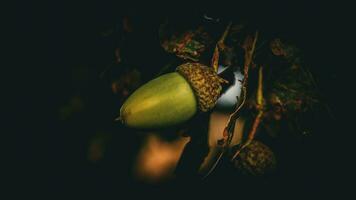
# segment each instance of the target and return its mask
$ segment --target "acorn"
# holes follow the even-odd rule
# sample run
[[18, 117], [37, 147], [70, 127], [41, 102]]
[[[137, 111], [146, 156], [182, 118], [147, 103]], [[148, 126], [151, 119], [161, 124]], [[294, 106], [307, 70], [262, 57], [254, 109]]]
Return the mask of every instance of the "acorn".
[[262, 143], [258, 141], [251, 141], [251, 143], [243, 149], [242, 149], [240, 153], [233, 162], [234, 167], [238, 169], [242, 174], [254, 176], [261, 176], [266, 175], [271, 173], [275, 170], [276, 166], [276, 160], [275, 156], [273, 152], [269, 147]]
[[212, 109], [215, 105], [219, 97], [222, 90], [222, 83], [226, 82], [223, 78], [219, 77], [213, 68], [197, 63], [186, 63], [177, 67], [175, 72], [165, 74], [157, 78], [150, 81], [139, 88], [125, 101], [120, 110], [120, 119], [122, 123], [129, 127], [141, 129], [155, 129], [168, 127], [178, 125], [187, 121], [199, 112], [206, 112]]

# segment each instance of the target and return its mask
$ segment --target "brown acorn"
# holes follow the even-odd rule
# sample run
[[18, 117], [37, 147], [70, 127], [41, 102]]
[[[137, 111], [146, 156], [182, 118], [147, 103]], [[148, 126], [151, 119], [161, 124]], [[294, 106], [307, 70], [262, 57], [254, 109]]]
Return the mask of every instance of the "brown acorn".
[[123, 123], [130, 127], [142, 129], [153, 128], [162, 128], [180, 124], [188, 120], [192, 117], [199, 111], [205, 112], [213, 108], [221, 93], [222, 88], [222, 84], [226, 81], [219, 77], [213, 68], [205, 66], [199, 63], [186, 63], [177, 67], [176, 72], [168, 73], [148, 82], [135, 91], [124, 103], [120, 110], [120, 118]]
[[276, 159], [274, 154], [270, 148], [264, 144], [258, 141], [252, 141], [249, 145], [242, 149], [240, 153], [236, 159], [233, 162], [234, 167], [241, 171], [243, 174], [255, 176], [260, 176], [268, 174], [274, 171], [274, 170], [276, 166]]

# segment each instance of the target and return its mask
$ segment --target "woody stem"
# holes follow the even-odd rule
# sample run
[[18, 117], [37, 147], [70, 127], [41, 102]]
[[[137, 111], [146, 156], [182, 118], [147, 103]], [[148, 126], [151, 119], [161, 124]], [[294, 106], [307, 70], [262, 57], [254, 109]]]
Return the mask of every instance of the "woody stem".
[[[244, 78], [242, 84], [242, 89], [240, 99], [242, 99], [239, 104], [235, 110], [230, 116], [228, 120], [227, 125], [224, 130], [225, 135], [231, 135], [230, 138], [232, 138], [232, 133], [233, 135], [234, 130], [230, 130], [230, 128], [236, 121], [239, 115], [239, 112], [243, 106], [245, 102], [247, 93], [247, 84], [248, 74], [249, 68], [252, 62], [253, 54], [255, 50], [256, 43], [258, 38], [258, 31], [256, 31], [254, 39], [250, 48], [248, 52], [247, 50], [245, 53], [244, 75]], [[227, 141], [228, 143], [230, 142], [228, 141]]]
[[231, 160], [234, 160], [246, 146], [248, 146], [254, 138], [257, 131], [257, 129], [259, 126], [264, 113], [264, 106], [263, 87], [263, 68], [262, 66], [259, 68], [258, 85], [256, 97], [256, 108], [258, 111], [257, 115], [254, 120], [253, 124], [249, 133], [246, 141], [235, 153]]
[[219, 56], [220, 52], [219, 54], [219, 48], [222, 48], [224, 45], [225, 38], [227, 37], [229, 31], [232, 24], [232, 22], [229, 22], [229, 23], [226, 28], [223, 34], [220, 39], [217, 43], [215, 47], [214, 52], [211, 63], [212, 63], [212, 66], [215, 72], [219, 71], [218, 70], [218, 66]]

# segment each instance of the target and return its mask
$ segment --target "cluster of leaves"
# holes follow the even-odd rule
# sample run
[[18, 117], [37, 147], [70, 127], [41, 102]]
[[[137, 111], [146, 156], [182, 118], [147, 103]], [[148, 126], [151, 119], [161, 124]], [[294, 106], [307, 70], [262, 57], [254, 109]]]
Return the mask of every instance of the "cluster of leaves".
[[184, 60], [195, 61], [195, 62], [199, 61], [201, 55], [212, 43], [211, 37], [203, 27], [201, 26], [193, 30], [187, 30], [183, 32], [175, 32], [171, 34], [167, 34], [168, 31], [166, 26], [164, 23], [160, 28], [160, 36], [161, 46], [169, 53], [173, 53], [178, 57]]
[[[278, 135], [279, 128], [278, 124], [285, 119], [290, 120], [301, 113], [305, 113], [312, 109], [319, 102], [313, 77], [303, 64], [303, 58], [298, 48], [291, 44], [283, 40], [276, 38], [270, 38], [260, 33], [256, 44], [257, 33], [255, 28], [247, 26], [243, 24], [236, 24], [232, 23], [224, 40], [220, 45], [216, 45], [221, 41], [221, 36], [224, 32], [225, 24], [207, 23], [179, 30], [175, 30], [173, 26], [167, 22], [160, 26], [159, 31], [159, 40], [163, 49], [169, 54], [175, 55], [171, 62], [161, 69], [161, 72], [176, 67], [178, 62], [199, 62], [207, 65], [211, 65], [213, 56], [217, 47], [219, 47], [220, 54], [218, 57], [219, 65], [225, 67], [229, 67], [231, 73], [235, 70], [239, 70], [244, 74], [247, 64], [250, 69], [248, 73], [248, 84], [244, 109], [248, 111], [242, 113], [247, 120], [247, 126], [252, 127], [256, 113], [261, 110], [261, 106], [256, 99], [258, 88], [258, 69], [263, 68], [263, 113], [260, 124], [266, 129], [270, 136], [274, 136]], [[111, 80], [112, 92], [120, 97], [124, 98], [142, 83], [140, 71], [130, 69], [115, 75]], [[121, 58], [120, 50], [115, 52], [116, 57]], [[117, 59], [117, 63], [121, 63], [121, 59]], [[192, 132], [196, 131], [201, 132], [202, 130], [193, 130]], [[302, 128], [297, 127], [298, 131]]]
[[[319, 103], [319, 98], [314, 79], [310, 71], [304, 66], [303, 57], [300, 50], [294, 45], [284, 40], [277, 38], [268, 38], [261, 34], [258, 39], [257, 46], [250, 66], [249, 85], [247, 92], [246, 109], [256, 110], [258, 106], [256, 100], [257, 86], [257, 68], [264, 66], [264, 77], [263, 90], [265, 114], [263, 116], [263, 123], [268, 127], [268, 123], [278, 121], [289, 116], [294, 116], [300, 113], [306, 113]], [[213, 33], [208, 32], [209, 28], [199, 26], [198, 28], [179, 33], [171, 32], [173, 34], [165, 33], [163, 28], [160, 29], [161, 40], [161, 45], [168, 53], [172, 53], [181, 59], [191, 61], [198, 61], [204, 63], [210, 63], [206, 59], [203, 55], [207, 52], [211, 56], [212, 45], [218, 42], [219, 38], [213, 37]], [[237, 70], [243, 71], [243, 66], [246, 61], [245, 53], [252, 42], [253, 38], [254, 29], [242, 24], [233, 24], [230, 29], [222, 48], [220, 52], [219, 65], [225, 66], [229, 66]], [[253, 115], [254, 112], [245, 112], [249, 113]], [[252, 116], [245, 116], [248, 118]]]
[[264, 125], [267, 129], [269, 134], [275, 137], [278, 133], [278, 130], [272, 130], [279, 126], [273, 126], [276, 124], [280, 124], [280, 121], [287, 120], [295, 126], [289, 126], [288, 132], [303, 135], [309, 127], [297, 122], [308, 115], [313, 112], [314, 109], [320, 105], [320, 97], [317, 90], [316, 84], [312, 75], [308, 68], [304, 64], [302, 55], [299, 49], [292, 45], [279, 39], [275, 39], [270, 42], [270, 49], [272, 53], [274, 61], [267, 62], [266, 64], [268, 76], [264, 87], [266, 110]]
[[297, 48], [293, 46], [284, 44], [278, 39], [271, 41], [271, 49], [275, 56], [282, 56], [287, 61], [285, 69], [281, 70], [279, 77], [273, 82], [271, 89], [271, 96], [274, 96], [274, 100], [271, 102], [279, 102], [286, 110], [293, 111], [305, 111], [312, 108], [313, 104], [319, 101], [318, 100], [315, 85], [313, 78], [309, 70], [302, 66], [302, 62]]

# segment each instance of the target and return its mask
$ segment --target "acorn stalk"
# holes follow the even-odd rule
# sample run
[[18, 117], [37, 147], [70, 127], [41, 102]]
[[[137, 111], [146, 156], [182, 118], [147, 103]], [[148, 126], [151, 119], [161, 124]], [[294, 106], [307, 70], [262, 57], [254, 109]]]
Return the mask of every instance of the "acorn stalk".
[[222, 83], [227, 82], [219, 77], [213, 69], [198, 63], [187, 63], [177, 67], [176, 72], [168, 73], [150, 81], [139, 88], [125, 101], [120, 110], [120, 120], [128, 127], [143, 129], [152, 129], [161, 128], [178, 125], [187, 121], [200, 111], [205, 112], [214, 107], [222, 89]]

